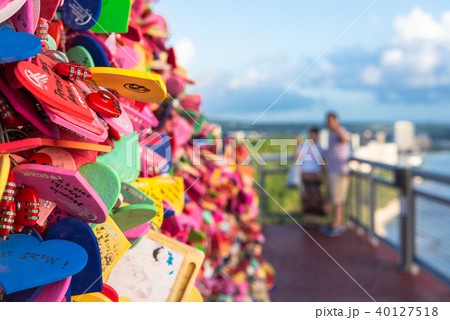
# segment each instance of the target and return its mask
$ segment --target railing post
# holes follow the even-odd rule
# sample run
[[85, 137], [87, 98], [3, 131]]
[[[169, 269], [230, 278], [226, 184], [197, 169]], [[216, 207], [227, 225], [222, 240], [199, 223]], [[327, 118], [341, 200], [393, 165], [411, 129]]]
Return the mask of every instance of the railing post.
[[417, 273], [418, 269], [414, 262], [415, 246], [415, 241], [414, 218], [415, 214], [414, 210], [415, 208], [414, 204], [413, 189], [412, 173], [410, 168], [400, 168], [395, 171], [395, 178], [396, 186], [399, 187], [400, 193], [401, 212], [400, 219], [400, 246], [399, 250], [400, 262], [400, 268], [405, 271], [413, 273]]
[[370, 186], [370, 191], [369, 216], [369, 229], [368, 236], [369, 242], [373, 245], [377, 245], [378, 243], [377, 239], [375, 236], [375, 221], [376, 199], [376, 193], [375, 172], [373, 164], [371, 167], [369, 182]]
[[356, 204], [357, 210], [355, 218], [356, 218], [357, 224], [357, 234], [361, 236], [364, 232], [362, 226], [361, 228], [362, 222], [362, 196], [363, 198], [362, 191], [362, 180], [360, 176], [356, 174]]

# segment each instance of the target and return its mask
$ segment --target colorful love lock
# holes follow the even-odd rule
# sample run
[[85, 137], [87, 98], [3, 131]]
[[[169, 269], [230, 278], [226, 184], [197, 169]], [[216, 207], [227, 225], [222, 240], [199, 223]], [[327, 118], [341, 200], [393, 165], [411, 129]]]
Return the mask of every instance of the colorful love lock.
[[71, 81], [79, 80], [83, 81], [92, 79], [92, 72], [87, 68], [83, 67], [83, 66], [72, 63], [61, 62], [56, 64], [54, 68], [56, 72], [57, 73], [62, 76]]
[[23, 89], [18, 89], [10, 87], [3, 79], [0, 79], [0, 90], [5, 96], [9, 101], [14, 108], [37, 128], [43, 133], [48, 136], [55, 139], [60, 139], [60, 134], [58, 128], [55, 126], [46, 122], [37, 111], [36, 106], [37, 101], [26, 91]]
[[11, 1], [3, 1], [6, 2], [0, 5], [1, 10], [0, 11], [0, 23], [7, 20], [8, 19], [16, 13], [24, 5], [27, 0], [15, 0]]
[[169, 204], [171, 209], [173, 209], [177, 215], [181, 214], [183, 209], [185, 200], [184, 197], [185, 192], [184, 191], [184, 182], [183, 178], [179, 177], [163, 177], [159, 176], [151, 179], [155, 179], [161, 191], [162, 199], [166, 200]]
[[132, 243], [131, 249], [133, 247], [137, 241], [138, 238], [142, 238], [145, 234], [147, 234], [150, 229], [151, 228], [149, 223], [144, 223], [144, 224], [124, 232], [125, 237], [128, 239], [134, 239], [129, 241]]
[[118, 100], [113, 94], [106, 90], [99, 90], [101, 91], [94, 92], [89, 94], [86, 99], [91, 109], [92, 109], [98, 113], [102, 116], [107, 116], [117, 118], [119, 117], [122, 111], [121, 110], [120, 105]]
[[92, 27], [91, 31], [97, 33], [128, 32], [128, 24], [131, 7], [131, 0], [124, 0], [110, 1], [104, 0], [102, 4], [102, 8], [100, 16], [97, 23]]
[[100, 293], [101, 293], [107, 297], [112, 301], [115, 302], [119, 302], [119, 296], [115, 289], [109, 285], [104, 283], [103, 288]]
[[62, 148], [52, 147], [47, 147], [38, 150], [38, 154], [44, 154], [49, 156], [52, 162], [52, 165], [57, 168], [65, 169], [70, 170], [76, 170], [76, 167], [74, 159], [72, 155], [66, 150]]
[[192, 127], [187, 120], [179, 116], [177, 116], [172, 119], [173, 125], [173, 144], [174, 152], [175, 154], [177, 150], [183, 146], [188, 143], [193, 134], [193, 129]]
[[132, 184], [134, 186], [143, 192], [154, 201], [157, 212], [156, 216], [151, 220], [151, 224], [161, 228], [164, 216], [164, 211], [161, 191], [160, 187], [155, 179], [147, 178], [140, 178]]
[[56, 47], [60, 47], [62, 41], [65, 33], [65, 28], [63, 22], [60, 20], [55, 20], [51, 22], [50, 21], [48, 28], [48, 35], [54, 39]]
[[92, 121], [94, 118], [83, 96], [72, 82], [64, 79], [56, 73], [53, 69], [57, 62], [46, 56], [41, 55], [35, 58], [37, 65], [24, 61], [19, 62], [16, 67], [15, 73], [20, 82], [32, 93], [38, 98], [54, 108], [86, 121]]
[[2, 196], [6, 186], [8, 180], [10, 169], [11, 162], [10, 159], [9, 154], [3, 154], [5, 155], [0, 155], [0, 197]]
[[148, 64], [144, 61], [146, 57], [137, 49], [136, 45], [128, 41], [124, 41], [123, 34], [116, 36], [119, 42], [125, 42], [121, 45], [115, 50], [114, 58], [117, 64], [117, 67], [124, 69], [141, 71], [143, 70], [140, 66]]
[[111, 217], [123, 233], [130, 230], [150, 221], [156, 214], [156, 208], [154, 205], [144, 204], [133, 204], [124, 206], [117, 208], [112, 211]]
[[80, 245], [88, 253], [88, 258], [85, 268], [72, 277], [71, 284], [71, 295], [78, 295], [86, 293], [102, 291], [102, 270], [100, 253], [97, 240], [91, 228], [84, 222], [75, 218], [65, 218], [52, 226], [47, 235], [47, 240], [66, 240]]
[[121, 188], [121, 181], [119, 176], [115, 170], [110, 166], [106, 164], [94, 162], [95, 163], [88, 163], [77, 169], [81, 174], [92, 187], [104, 202], [106, 206], [109, 212], [114, 206], [119, 196]]
[[74, 302], [121, 302], [118, 294], [115, 290], [115, 289], [110, 286], [106, 284], [103, 284], [103, 289], [99, 292], [85, 294], [72, 296], [71, 301]]
[[127, 251], [130, 246], [130, 244], [126, 238], [110, 216], [108, 216], [105, 222], [101, 224], [95, 225], [91, 225], [91, 228], [93, 228], [94, 235], [96, 236], [100, 252], [102, 268], [103, 279], [105, 279], [113, 268], [121, 258], [123, 254]]
[[[42, 50], [42, 46], [40, 40], [35, 36], [31, 34], [23, 32], [14, 32], [12, 28], [4, 25], [0, 25], [0, 37], [2, 40], [2, 46], [0, 46], [0, 63], [8, 63], [22, 60], [27, 59], [37, 54]], [[4, 8], [0, 11], [3, 12]]]
[[64, 148], [84, 150], [103, 152], [107, 152], [107, 153], [111, 151], [111, 147], [103, 145], [75, 141], [63, 140], [57, 140], [37, 138], [31, 138], [0, 144], [0, 154], [15, 153], [22, 151], [28, 150], [43, 146], [63, 147]]
[[4, 295], [3, 299], [0, 301], [5, 302], [33, 302], [42, 291], [44, 288], [44, 286], [40, 286], [36, 287], [20, 291], [8, 295]]
[[63, 5], [61, 9], [62, 13], [62, 18], [65, 24], [71, 28], [75, 30], [88, 30], [95, 25], [100, 15], [102, 8], [102, 4], [101, 0], [65, 0]]
[[[107, 283], [111, 285], [119, 292], [135, 302], [144, 301], [160, 302], [167, 301], [186, 301], [204, 258], [203, 252], [171, 238], [151, 230], [134, 249], [128, 251], [117, 264], [110, 274]], [[138, 274], [139, 278], [135, 278]]]
[[143, 176], [146, 177], [165, 174], [170, 172], [172, 168], [172, 150], [169, 138], [167, 135], [156, 132], [151, 133], [139, 140], [142, 147], [141, 158], [142, 156], [142, 168]]
[[19, 234], [9, 235], [8, 240], [0, 240], [0, 283], [6, 294], [8, 294], [35, 287], [44, 285], [64, 279], [77, 273], [83, 269], [87, 262], [87, 253], [83, 248], [76, 244], [68, 241], [60, 240], [51, 240], [41, 242], [33, 236]]
[[93, 120], [87, 121], [74, 117], [57, 109], [52, 107], [46, 103], [42, 101], [39, 102], [52, 122], [56, 123], [62, 127], [74, 132], [75, 133], [94, 141], [100, 142], [104, 142], [109, 134], [101, 123], [96, 113], [91, 109], [90, 110]]
[[47, 43], [46, 47], [47, 47], [49, 51], [53, 51], [57, 50], [57, 44], [53, 37], [50, 35], [48, 35], [47, 38]]
[[12, 16], [11, 20], [14, 26], [16, 31], [29, 33], [32, 34], [36, 27], [39, 18], [40, 10], [40, 0], [27, 0], [23, 6]]
[[78, 36], [74, 39], [72, 43], [72, 47], [79, 46], [84, 47], [88, 51], [92, 58], [96, 67], [109, 67], [111, 66], [104, 49], [95, 38], [87, 34], [83, 34]]
[[107, 123], [107, 124], [119, 133], [123, 135], [128, 136], [133, 132], [133, 126], [127, 112], [121, 112], [121, 114], [117, 117], [102, 116], [102, 117]]
[[93, 79], [97, 85], [116, 90], [119, 93], [124, 96], [138, 101], [149, 102], [161, 102], [166, 98], [167, 92], [165, 84], [160, 75], [137, 71], [113, 68], [98, 67], [96, 63], [96, 67], [90, 69], [93, 74]]
[[131, 120], [133, 127], [136, 132], [141, 132], [147, 130], [151, 127], [156, 127], [158, 124], [158, 120], [154, 116], [153, 114], [153, 118], [145, 115], [146, 114], [141, 113], [125, 104], [122, 104], [123, 109], [125, 110], [128, 115], [130, 120]]
[[33, 301], [36, 302], [61, 302], [63, 298], [65, 293], [68, 289], [70, 285], [72, 278], [73, 277], [68, 277], [68, 278], [49, 284], [46, 285]]
[[94, 61], [89, 51], [82, 46], [72, 46], [67, 52], [67, 57], [73, 62], [84, 66], [90, 68], [95, 66]]
[[43, 198], [57, 203], [62, 210], [73, 216], [78, 217], [83, 220], [96, 223], [100, 223], [105, 221], [108, 214], [108, 210], [105, 204], [89, 183], [85, 180], [79, 172], [75, 171], [34, 164], [24, 164], [15, 167], [13, 171], [16, 177], [16, 182], [39, 191], [39, 196]]
[[115, 142], [113, 150], [109, 153], [98, 157], [96, 161], [110, 165], [119, 175], [122, 182], [131, 183], [139, 176], [141, 165], [140, 155], [139, 157], [140, 150], [137, 133], [134, 132], [128, 136], [123, 136], [120, 140]]
[[46, 20], [50, 21], [53, 19], [60, 4], [61, 0], [41, 0], [40, 9], [40, 17]]
[[40, 207], [39, 208], [39, 218], [36, 224], [37, 228], [41, 227], [42, 228], [46, 228], [47, 226], [47, 219], [56, 207], [57, 205], [56, 203], [42, 198], [39, 198]]
[[[120, 112], [120, 115], [117, 117], [111, 117], [104, 115], [101, 116], [103, 120], [105, 120], [108, 125], [121, 134], [127, 136], [131, 134], [133, 130], [133, 126], [129, 117], [126, 112]], [[79, 81], [75, 81], [76, 85], [88, 95], [97, 92], [98, 88], [91, 84], [85, 82]], [[120, 101], [120, 108], [122, 109], [123, 105]]]
[[121, 193], [123, 197], [123, 201], [130, 204], [142, 204], [155, 205], [155, 201], [151, 199], [148, 195], [143, 192], [135, 187], [127, 183], [122, 183], [121, 186]]

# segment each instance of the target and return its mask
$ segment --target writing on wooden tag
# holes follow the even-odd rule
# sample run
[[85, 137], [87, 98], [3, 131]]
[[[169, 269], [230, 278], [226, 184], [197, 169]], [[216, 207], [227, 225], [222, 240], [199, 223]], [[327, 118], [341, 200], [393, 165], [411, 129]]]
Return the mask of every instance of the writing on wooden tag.
[[161, 191], [162, 198], [167, 201], [170, 205], [177, 215], [181, 214], [184, 206], [185, 197], [184, 196], [184, 181], [182, 177], [154, 177], [156, 178], [151, 178], [156, 180], [159, 187]]
[[157, 211], [156, 215], [151, 221], [151, 223], [156, 224], [159, 228], [162, 224], [164, 215], [164, 210], [162, 200], [162, 196], [161, 191], [158, 184], [156, 180], [149, 178], [140, 178], [131, 184], [143, 192], [155, 202], [155, 206]]
[[93, 231], [98, 243], [101, 258], [103, 278], [108, 274], [114, 266], [128, 249], [131, 245], [129, 242], [115, 223], [109, 215], [104, 223], [93, 226]]

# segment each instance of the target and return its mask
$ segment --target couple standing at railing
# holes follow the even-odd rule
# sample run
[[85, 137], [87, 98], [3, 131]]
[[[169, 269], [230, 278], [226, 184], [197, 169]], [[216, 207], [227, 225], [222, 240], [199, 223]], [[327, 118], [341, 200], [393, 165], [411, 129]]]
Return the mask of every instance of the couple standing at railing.
[[[325, 235], [332, 236], [338, 236], [346, 231], [346, 225], [344, 219], [344, 211], [350, 180], [348, 163], [350, 156], [350, 146], [348, 134], [345, 128], [340, 125], [339, 120], [336, 114], [329, 112], [326, 117], [326, 125], [329, 131], [328, 142], [328, 149], [325, 153], [318, 143], [319, 133], [318, 128], [311, 128], [309, 131], [309, 139], [298, 146], [297, 150], [296, 159], [300, 160], [301, 166], [301, 186], [300, 190], [303, 210], [304, 214], [320, 216], [331, 214], [332, 219], [330, 224], [324, 232]], [[327, 184], [328, 202], [322, 194], [321, 187], [324, 180]]]

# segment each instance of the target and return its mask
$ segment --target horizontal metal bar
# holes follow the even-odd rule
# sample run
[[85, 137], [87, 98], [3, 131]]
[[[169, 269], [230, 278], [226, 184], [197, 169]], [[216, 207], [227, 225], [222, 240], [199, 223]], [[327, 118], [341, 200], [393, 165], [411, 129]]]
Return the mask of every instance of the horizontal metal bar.
[[421, 177], [424, 179], [430, 180], [443, 183], [450, 184], [450, 176], [442, 174], [440, 174], [429, 172], [422, 170], [416, 169], [412, 169], [412, 173], [414, 177], [415, 176]]
[[374, 177], [372, 178], [370, 174], [356, 171], [351, 171], [351, 174], [354, 175], [365, 178], [369, 179], [373, 179], [375, 182], [383, 184], [388, 186], [395, 187], [396, 187], [395, 183], [392, 181], [379, 177]]
[[419, 196], [433, 200], [437, 202], [439, 202], [445, 205], [450, 205], [450, 198], [446, 198], [439, 196], [433, 194], [426, 191], [414, 189], [414, 197]]
[[356, 161], [360, 163], [363, 163], [368, 164], [374, 167], [381, 168], [393, 171], [400, 168], [399, 166], [391, 165], [384, 163], [371, 161], [369, 160], [352, 157], [351, 156], [350, 161]]

